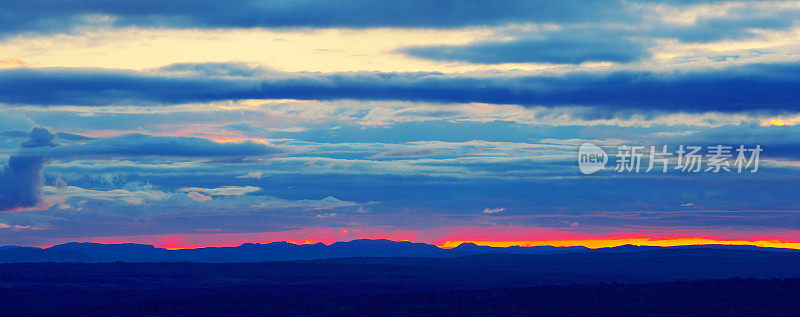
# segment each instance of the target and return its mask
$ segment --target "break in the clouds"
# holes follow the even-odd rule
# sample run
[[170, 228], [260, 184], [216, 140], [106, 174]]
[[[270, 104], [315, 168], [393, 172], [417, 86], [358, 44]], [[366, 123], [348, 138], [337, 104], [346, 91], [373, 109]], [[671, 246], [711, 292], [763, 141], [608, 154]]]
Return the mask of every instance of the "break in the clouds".
[[[497, 1], [336, 1], [33, 1], [4, 2], [0, 15], [0, 208], [0, 244], [46, 245], [89, 237], [103, 241], [149, 241], [167, 236], [192, 236], [196, 244], [239, 243], [291, 237], [292, 241], [332, 241], [362, 237], [412, 240], [421, 242], [534, 240], [549, 241], [579, 237], [664, 237], [797, 242], [800, 165], [800, 50], [800, 5], [795, 1]], [[667, 173], [616, 173], [614, 148], [621, 145], [666, 146], [673, 152], [681, 145], [762, 147], [758, 173], [685, 174], [670, 160]], [[607, 168], [588, 176], [580, 174], [575, 155], [582, 143], [592, 143], [610, 152]]]

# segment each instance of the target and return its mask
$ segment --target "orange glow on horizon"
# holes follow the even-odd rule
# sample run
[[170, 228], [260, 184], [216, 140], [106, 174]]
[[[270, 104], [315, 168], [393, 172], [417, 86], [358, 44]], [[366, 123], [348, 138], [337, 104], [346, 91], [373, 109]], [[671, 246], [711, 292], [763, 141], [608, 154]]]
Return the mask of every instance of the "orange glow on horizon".
[[436, 246], [447, 249], [456, 247], [464, 243], [473, 243], [480, 246], [501, 247], [521, 246], [524, 247], [543, 246], [564, 247], [580, 246], [592, 249], [615, 247], [626, 245], [666, 247], [694, 245], [744, 245], [775, 248], [800, 249], [800, 242], [785, 242], [777, 240], [757, 240], [753, 241], [745, 240], [718, 240], [706, 238], [687, 238], [665, 239], [633, 238], [618, 239], [614, 238], [607, 239], [577, 240], [549, 240], [525, 241], [446, 241]]
[[[465, 243], [471, 243], [481, 246], [503, 248], [516, 246], [523, 247], [549, 246], [556, 247], [585, 247], [591, 249], [609, 248], [627, 245], [665, 247], [699, 245], [730, 245], [753, 246], [771, 248], [800, 249], [800, 242], [785, 242], [777, 240], [757, 240], [753, 241], [743, 240], [717, 240], [705, 238], [650, 239], [639, 239], [635, 238], [621, 239], [611, 238], [607, 239], [579, 240], [547, 240], [525, 241], [480, 241], [476, 240], [454, 241], [445, 241], [441, 243], [429, 243], [443, 249], [451, 249]], [[193, 245], [185, 244], [181, 239], [174, 236], [170, 236], [155, 246], [169, 250], [194, 249], [209, 247], [215, 247], [215, 245]], [[282, 240], [251, 242], [245, 241], [231, 245], [224, 245], [220, 247], [234, 247], [246, 243], [258, 243], [265, 244], [275, 242], [285, 242], [297, 245], [307, 245], [321, 243], [328, 245], [337, 242], [344, 242], [353, 240], [332, 241], [311, 239], [303, 240]], [[91, 241], [96, 243], [113, 244], [130, 243], [123, 240], [107, 239], [99, 238]], [[398, 242], [415, 242], [408, 239], [386, 239]], [[362, 239], [385, 239], [379, 237]]]

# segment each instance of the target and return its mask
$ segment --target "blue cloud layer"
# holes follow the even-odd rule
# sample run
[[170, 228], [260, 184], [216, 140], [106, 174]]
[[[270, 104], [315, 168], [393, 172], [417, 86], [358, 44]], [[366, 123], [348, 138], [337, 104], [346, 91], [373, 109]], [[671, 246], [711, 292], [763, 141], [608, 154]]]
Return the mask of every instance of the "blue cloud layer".
[[[62, 32], [76, 26], [98, 24], [97, 16], [106, 16], [112, 25], [123, 26], [197, 28], [304, 27], [440, 27], [444, 28], [479, 25], [494, 25], [512, 23], [567, 23], [600, 22], [635, 23], [644, 21], [643, 17], [652, 12], [652, 5], [665, 3], [649, 1], [616, 1], [589, 2], [573, 0], [551, 1], [500, 0], [488, 5], [482, 1], [431, 1], [418, 0], [395, 2], [375, 0], [322, 1], [304, 0], [287, 2], [242, 0], [221, 2], [206, 0], [186, 2], [146, 0], [140, 1], [67, 1], [30, 0], [5, 2], [0, 21], [0, 34], [8, 35], [29, 32]], [[689, 29], [705, 32], [685, 32], [684, 37], [707, 40], [739, 36], [754, 28], [787, 28], [797, 13], [789, 9], [767, 14], [752, 14], [757, 10], [749, 6], [741, 6], [729, 10], [728, 14], [701, 20]], [[708, 1], [669, 1], [665, 4], [679, 8], [687, 5], [708, 4]]]
[[774, 64], [756, 64], [718, 69], [677, 72], [618, 71], [606, 73], [580, 72], [566, 74], [517, 77], [466, 77], [433, 73], [388, 73], [366, 72], [324, 74], [312, 73], [266, 73], [262, 77], [244, 78], [219, 78], [203, 76], [171, 76], [140, 72], [91, 69], [19, 69], [0, 71], [0, 103], [39, 105], [67, 105], [98, 106], [128, 104], [166, 104], [264, 98], [283, 98], [329, 100], [341, 99], [422, 101], [435, 102], [476, 102], [533, 106], [552, 106], [571, 105], [601, 107], [605, 113], [628, 109], [668, 111], [708, 111], [735, 112], [749, 110], [794, 111], [800, 108], [800, 62]]
[[552, 2], [539, 1], [503, 0], [488, 6], [482, 1], [432, 1], [417, 0], [398, 2], [389, 2], [377, 0], [323, 1], [304, 0], [287, 2], [281, 1], [259, 1], [243, 0], [222, 2], [206, 0], [185, 2], [148, 0], [142, 1], [57, 1], [36, 0], [32, 1], [16, 1], [4, 4], [0, 28], [0, 33], [9, 34], [29, 31], [38, 32], [58, 32], [73, 26], [87, 24], [87, 16], [99, 15], [112, 17], [116, 26], [156, 26], [200, 28], [232, 27], [237, 28], [262, 27], [451, 27], [518, 22], [543, 22], [630, 19], [630, 10], [623, 1], [611, 1], [600, 3], [589, 3], [573, 0]]
[[550, 35], [546, 38], [540, 39], [526, 39], [503, 42], [487, 42], [457, 46], [430, 46], [406, 48], [400, 51], [415, 57], [430, 59], [490, 64], [505, 63], [547, 63], [576, 64], [593, 61], [622, 62], [629, 62], [650, 56], [642, 42], [611, 35], [581, 34], [577, 36], [570, 34], [563, 35]]
[[[647, 16], [654, 13], [641, 11], [636, 14], [642, 17], [641, 21], [631, 17], [619, 21], [624, 23], [608, 23], [604, 21], [591, 21], [587, 23], [559, 23], [556, 31], [539, 29], [525, 30], [512, 29], [498, 32], [494, 37], [502, 40], [477, 42], [459, 45], [439, 45], [403, 48], [397, 51], [419, 58], [489, 64], [506, 63], [544, 63], [577, 64], [585, 62], [610, 62], [625, 63], [647, 58], [659, 48], [652, 46], [657, 40], [668, 39], [688, 43], [702, 43], [750, 38], [762, 38], [762, 30], [788, 30], [800, 23], [800, 9], [795, 7], [784, 7], [779, 10], [756, 2], [743, 2], [729, 7], [723, 2], [708, 4], [720, 7], [705, 10], [716, 10], [720, 15], [711, 16], [697, 15], [692, 22], [675, 23], [662, 20]], [[631, 13], [625, 11], [616, 13], [621, 17]]]
[[40, 156], [48, 158], [66, 158], [70, 159], [115, 157], [126, 156], [154, 156], [193, 157], [222, 158], [271, 155], [279, 152], [276, 148], [253, 142], [231, 143], [218, 143], [206, 139], [191, 137], [167, 137], [138, 134], [130, 134], [112, 137], [99, 138], [77, 144], [43, 148], [23, 149], [19, 153], [29, 156]]

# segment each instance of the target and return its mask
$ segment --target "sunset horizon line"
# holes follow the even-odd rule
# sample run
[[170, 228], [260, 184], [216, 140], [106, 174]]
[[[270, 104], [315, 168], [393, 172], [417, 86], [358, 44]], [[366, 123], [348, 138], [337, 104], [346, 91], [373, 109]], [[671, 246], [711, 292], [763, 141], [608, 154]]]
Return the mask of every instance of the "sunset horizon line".
[[[338, 240], [297, 240], [293, 239], [261, 241], [246, 241], [218, 244], [194, 245], [172, 245], [168, 242], [160, 242], [150, 243], [133, 239], [127, 241], [123, 239], [104, 239], [104, 237], [97, 237], [92, 239], [76, 240], [32, 247], [46, 249], [59, 245], [74, 243], [89, 243], [107, 245], [133, 244], [146, 245], [168, 250], [181, 250], [211, 248], [234, 248], [249, 244], [267, 245], [273, 243], [285, 243], [298, 246], [320, 244], [328, 246], [338, 243], [347, 243], [362, 240], [418, 243], [435, 246], [438, 248], [447, 250], [457, 248], [465, 244], [473, 244], [477, 246], [497, 248], [526, 247], [553, 247], [558, 248], [581, 247], [593, 250], [625, 246], [648, 247], [677, 247], [700, 246], [750, 246], [764, 248], [800, 250], [800, 242], [789, 240], [771, 239], [767, 240], [721, 239], [715, 239], [702, 237], [662, 238], [620, 238], [545, 240], [523, 240], [501, 241], [473, 240], [451, 240], [435, 242], [427, 241], [416, 241], [408, 239], [397, 239], [377, 237], [366, 237]], [[152, 236], [134, 236], [139, 238]]]

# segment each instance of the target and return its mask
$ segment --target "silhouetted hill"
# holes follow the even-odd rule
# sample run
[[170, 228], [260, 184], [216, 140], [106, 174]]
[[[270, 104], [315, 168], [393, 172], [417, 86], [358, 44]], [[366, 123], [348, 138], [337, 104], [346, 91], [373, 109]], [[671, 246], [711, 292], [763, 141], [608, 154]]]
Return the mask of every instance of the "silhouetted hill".
[[0, 263], [29, 262], [218, 262], [251, 262], [303, 260], [360, 257], [406, 257], [447, 258], [471, 255], [507, 254], [512, 255], [545, 255], [595, 253], [631, 253], [648, 251], [681, 250], [712, 250], [753, 251], [783, 253], [800, 253], [798, 250], [787, 249], [762, 248], [751, 246], [733, 246], [715, 245], [670, 247], [666, 248], [628, 245], [612, 248], [590, 249], [583, 247], [554, 247], [550, 246], [532, 247], [513, 247], [503, 248], [483, 246], [467, 243], [451, 249], [442, 249], [434, 245], [421, 243], [401, 242], [386, 240], [355, 240], [347, 242], [337, 242], [330, 245], [318, 244], [297, 245], [284, 242], [276, 242], [265, 244], [246, 243], [236, 247], [210, 247], [194, 249], [169, 250], [148, 245], [130, 244], [67, 243], [43, 249], [11, 246], [0, 247]]
[[94, 261], [94, 258], [88, 256], [81, 252], [65, 250], [56, 250], [22, 247], [7, 247], [0, 250], [0, 263], [25, 262], [89, 262]]
[[169, 255], [169, 250], [155, 247], [151, 245], [135, 244], [130, 243], [122, 244], [112, 244], [82, 243], [73, 242], [54, 246], [44, 250], [49, 252], [58, 251], [69, 251], [81, 254], [88, 258], [98, 261], [109, 262], [143, 262], [162, 261]]

